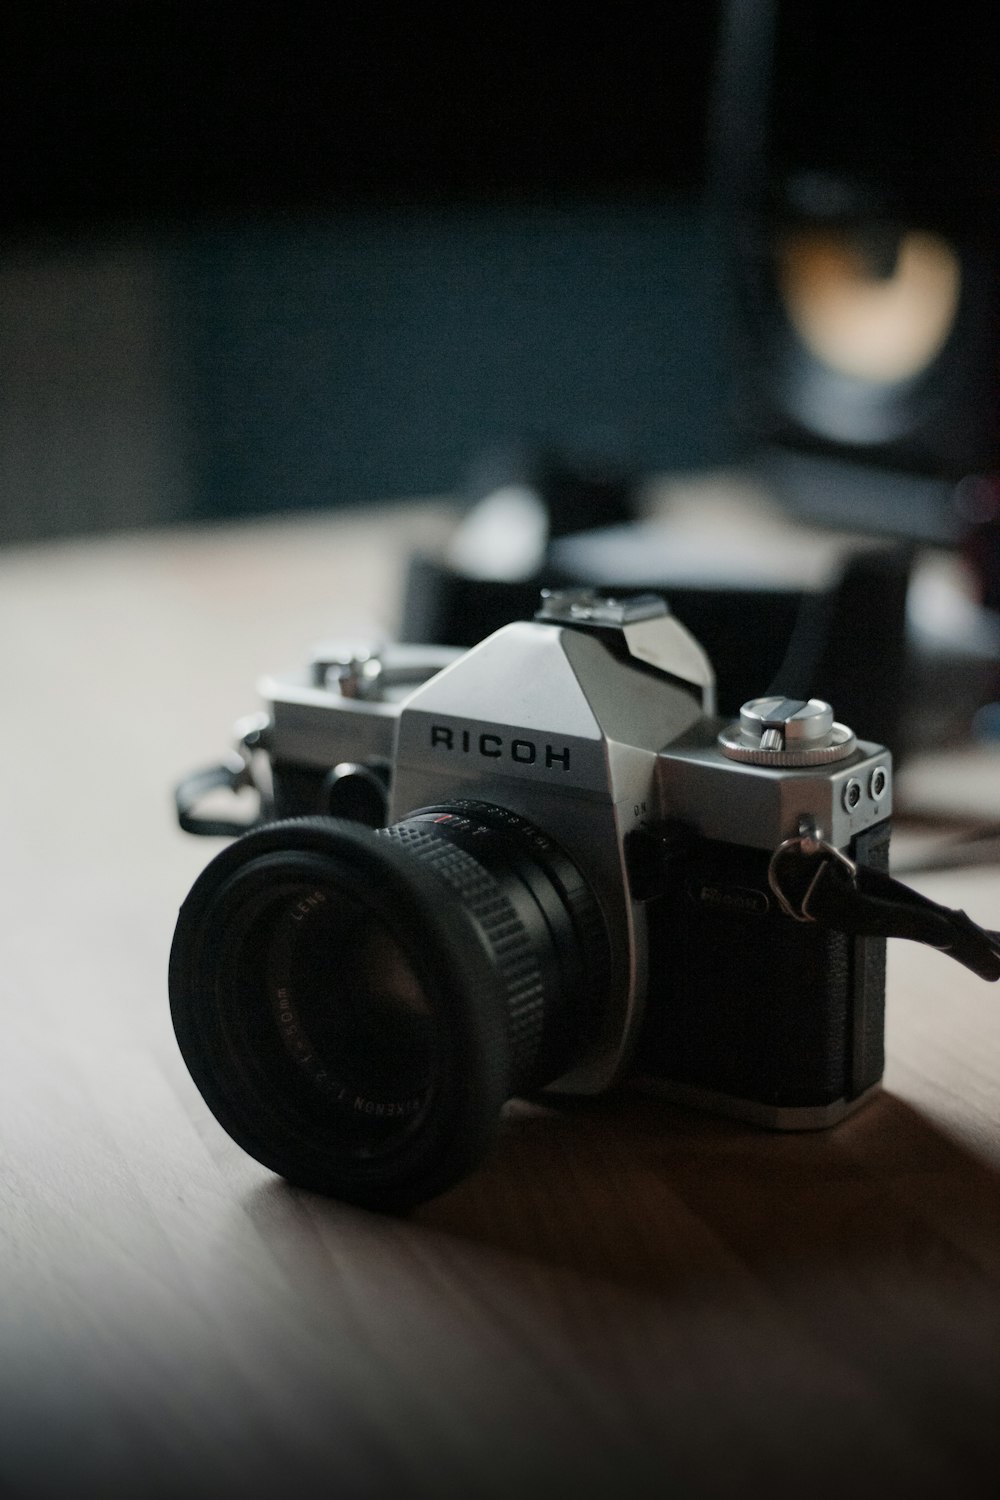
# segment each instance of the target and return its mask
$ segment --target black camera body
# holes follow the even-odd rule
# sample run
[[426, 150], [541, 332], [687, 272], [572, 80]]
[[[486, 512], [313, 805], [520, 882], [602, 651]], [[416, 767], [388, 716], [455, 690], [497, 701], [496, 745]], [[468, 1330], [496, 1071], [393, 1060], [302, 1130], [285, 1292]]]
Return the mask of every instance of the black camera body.
[[655, 595], [623, 600], [577, 590], [545, 597], [534, 621], [509, 624], [467, 653], [419, 647], [321, 652], [303, 676], [264, 683], [268, 717], [244, 732], [244, 773], [263, 794], [262, 825], [223, 851], [201, 876], [181, 911], [170, 968], [174, 1025], [191, 1072], [220, 1121], [247, 1150], [290, 1179], [371, 1206], [401, 1208], [438, 1192], [469, 1170], [488, 1146], [505, 1099], [541, 1090], [590, 1095], [636, 1081], [674, 1100], [785, 1130], [830, 1126], [876, 1090], [883, 1068], [884, 937], [853, 937], [805, 918], [809, 897], [788, 899], [784, 852], [809, 839], [846, 863], [887, 866], [892, 762], [884, 747], [858, 741], [819, 700], [754, 699], [730, 725], [714, 717], [714, 672], [703, 650]]
[[[727, 842], [698, 840], [673, 867], [647, 913], [650, 954], [649, 994], [633, 1063], [640, 1077], [655, 1081], [674, 1100], [780, 1129], [819, 1128], [835, 1122], [864, 1100], [881, 1079], [884, 1063], [885, 939], [853, 936], [814, 924], [793, 922], [780, 908], [768, 884], [769, 855]], [[885, 869], [888, 862], [889, 828], [885, 821], [851, 839], [846, 852], [855, 864]]]

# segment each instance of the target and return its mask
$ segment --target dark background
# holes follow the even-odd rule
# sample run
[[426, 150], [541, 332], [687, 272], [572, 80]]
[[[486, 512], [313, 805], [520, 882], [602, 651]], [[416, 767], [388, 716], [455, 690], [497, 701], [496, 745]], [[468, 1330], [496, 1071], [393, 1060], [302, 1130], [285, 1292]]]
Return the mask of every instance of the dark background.
[[730, 454], [724, 335], [701, 205], [718, 7], [703, 2], [559, 17], [497, 9], [446, 16], [391, 7], [81, 3], [8, 8], [0, 57], [4, 337], [0, 342], [0, 437], [0, 538], [451, 492], [483, 448], [530, 430], [573, 452], [596, 452], [646, 471], [704, 466]]
[[[845, 456], [930, 475], [961, 433], [974, 470], [992, 459], [995, 423], [984, 394], [995, 375], [997, 200], [994, 30], [984, 3], [919, 18], [882, 0], [808, 4], [707, 0], [562, 15], [508, 8], [448, 13], [383, 6], [77, 3], [8, 5], [0, 27], [0, 540], [172, 520], [362, 503], [454, 490], [482, 449], [533, 432], [572, 455], [599, 454], [645, 474], [728, 465], [761, 438], [811, 444], [778, 399], [786, 371], [767, 361], [768, 337], [785, 333], [754, 277], [770, 221], [818, 171], [850, 185], [867, 217], [927, 226], [952, 236], [985, 289], [968, 303], [969, 340], [950, 357], [953, 390], [931, 383], [901, 440]], [[749, 30], [728, 119], [733, 152], [720, 214], [713, 103], [722, 31], [741, 16]], [[771, 43], [753, 49], [776, 16], [769, 136], [759, 152], [753, 92], [766, 84]], [[717, 231], [728, 214], [751, 287], [742, 307], [734, 300], [733, 249]]]
[[205, 213], [315, 210], [358, 203], [535, 201], [540, 197], [696, 194], [703, 182], [708, 88], [718, 18], [716, 5], [697, 0], [651, 9], [577, 10], [571, 18], [498, 6], [443, 15], [423, 7], [118, 3], [80, 0], [75, 4], [20, 4], [9, 9], [0, 83], [0, 134], [5, 143], [4, 210], [9, 224], [83, 224], [124, 215], [188, 220]]

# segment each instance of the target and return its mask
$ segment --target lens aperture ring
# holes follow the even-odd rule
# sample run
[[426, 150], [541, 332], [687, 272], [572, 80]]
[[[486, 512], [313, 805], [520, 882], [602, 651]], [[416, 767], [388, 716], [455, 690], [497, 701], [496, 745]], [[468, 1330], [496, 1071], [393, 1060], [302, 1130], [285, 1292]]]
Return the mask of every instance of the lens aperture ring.
[[376, 836], [396, 841], [461, 898], [461, 903], [481, 931], [506, 990], [513, 1091], [531, 1077], [541, 1043], [545, 1013], [545, 991], [542, 973], [531, 934], [527, 931], [495, 877], [468, 852], [426, 823], [404, 822], [379, 830]]

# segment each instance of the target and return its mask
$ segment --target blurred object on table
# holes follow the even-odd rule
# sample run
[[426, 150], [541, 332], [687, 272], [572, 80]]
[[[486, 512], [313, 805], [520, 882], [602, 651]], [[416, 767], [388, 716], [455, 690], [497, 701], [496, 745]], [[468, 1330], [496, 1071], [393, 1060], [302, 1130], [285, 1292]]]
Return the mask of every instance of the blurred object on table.
[[[435, 554], [417, 553], [411, 561], [401, 613], [401, 638], [467, 647], [511, 619], [532, 616], [540, 588], [581, 584], [662, 592], [714, 659], [721, 711], [734, 714], [745, 699], [765, 691], [826, 698], [861, 735], [887, 744], [901, 757], [929, 747], [965, 743], [1000, 697], [1000, 620], [976, 602], [967, 572], [956, 553], [869, 534], [821, 529], [791, 518], [775, 498], [739, 470], [646, 485], [621, 470], [601, 489], [591, 476], [611, 474], [544, 450], [530, 463], [525, 449], [513, 448], [506, 474], [494, 457], [487, 469], [495, 488], [484, 495], [478, 466], [465, 489], [470, 502], [447, 545]], [[619, 524], [566, 534], [564, 515], [586, 514], [597, 494]], [[576, 507], [565, 501], [575, 482], [581, 491]]]
[[[1000, 120], [996, 108], [995, 15], [984, 0], [942, 11], [932, 24], [887, 3], [823, 0], [807, 7], [783, 0], [726, 0], [717, 79], [712, 207], [727, 258], [731, 328], [737, 365], [735, 420], [772, 487], [793, 512], [831, 525], [891, 533], [933, 543], [954, 543], [968, 531], [968, 486], [995, 472], [1000, 461], [1000, 194]], [[976, 555], [988, 579], [983, 598], [996, 598], [1000, 569], [996, 537]]]

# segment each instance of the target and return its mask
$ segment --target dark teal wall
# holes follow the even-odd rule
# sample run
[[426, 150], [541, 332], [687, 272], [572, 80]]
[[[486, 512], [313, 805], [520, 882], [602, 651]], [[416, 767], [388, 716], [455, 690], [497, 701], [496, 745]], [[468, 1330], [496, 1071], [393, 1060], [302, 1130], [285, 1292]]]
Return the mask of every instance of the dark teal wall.
[[171, 254], [181, 394], [192, 436], [191, 467], [195, 513], [206, 517], [357, 503], [450, 490], [479, 449], [515, 433], [538, 431], [571, 448], [584, 444], [647, 469], [687, 468], [720, 462], [732, 452], [727, 425], [728, 376], [714, 256], [697, 208], [617, 204], [601, 207], [482, 207], [343, 211], [326, 219], [195, 230], [176, 240]]

